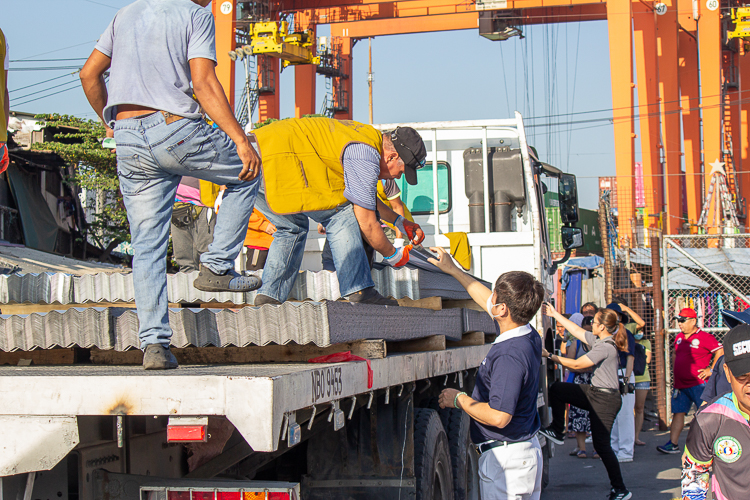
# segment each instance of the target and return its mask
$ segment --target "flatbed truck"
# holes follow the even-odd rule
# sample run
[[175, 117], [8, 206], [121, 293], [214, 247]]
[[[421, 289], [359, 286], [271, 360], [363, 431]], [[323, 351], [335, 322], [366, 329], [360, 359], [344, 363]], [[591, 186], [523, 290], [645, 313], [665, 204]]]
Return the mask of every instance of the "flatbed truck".
[[[261, 500], [344, 498], [371, 499], [475, 499], [479, 496], [476, 452], [470, 444], [468, 416], [459, 410], [437, 408], [437, 395], [446, 386], [471, 391], [476, 371], [492, 344], [464, 345], [460, 342], [442, 350], [389, 354], [381, 359], [320, 364], [293, 362], [182, 366], [174, 371], [148, 372], [137, 366], [0, 366], [0, 499], [39, 500]], [[544, 176], [558, 179], [566, 194], [560, 198], [561, 208], [570, 215], [562, 240], [568, 251], [582, 243], [580, 230], [569, 226], [577, 209], [575, 178], [539, 161], [527, 143], [520, 114], [511, 119], [464, 122], [409, 123], [423, 136], [428, 150], [428, 166], [438, 163], [438, 169], [421, 171], [417, 194], [404, 190], [405, 201], [427, 234], [426, 246], [450, 246], [443, 232], [467, 231], [472, 254], [472, 273], [491, 282], [506, 270], [526, 270], [542, 282], [548, 294], [553, 293], [552, 275], [557, 264], [552, 258], [542, 197]], [[549, 422], [546, 387], [553, 372], [543, 360], [537, 405], [544, 424]], [[303, 266], [315, 270], [323, 243], [311, 230]], [[554, 334], [548, 318], [538, 314], [532, 322], [550, 347]], [[553, 444], [543, 440], [545, 481]], [[430, 210], [419, 197], [431, 195], [439, 210]]]

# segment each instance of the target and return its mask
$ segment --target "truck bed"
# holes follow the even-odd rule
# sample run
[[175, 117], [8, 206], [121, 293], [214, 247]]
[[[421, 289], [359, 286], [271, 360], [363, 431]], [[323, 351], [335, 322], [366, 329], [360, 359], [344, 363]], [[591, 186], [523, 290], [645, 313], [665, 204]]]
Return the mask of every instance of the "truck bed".
[[[255, 451], [271, 452], [277, 449], [284, 419], [290, 413], [315, 405], [318, 412], [327, 411], [335, 401], [347, 414], [355, 396], [362, 396], [361, 403], [366, 403], [370, 392], [387, 388], [397, 391], [402, 384], [434, 377], [462, 372], [480, 365], [492, 345], [450, 348], [442, 351], [396, 354], [370, 361], [373, 372], [373, 386], [368, 388], [366, 362], [326, 364], [295, 363], [283, 364], [217, 365], [185, 366], [169, 371], [145, 371], [140, 367], [78, 365], [47, 367], [0, 367], [0, 423], [13, 423], [13, 432], [4, 433], [17, 447], [23, 443], [14, 441], [31, 439], [34, 433], [50, 434], [53, 428], [43, 431], [45, 426], [72, 428], [78, 415], [121, 415], [226, 416]], [[77, 429], [72, 440], [72, 447], [77, 443]], [[0, 450], [10, 445], [0, 442]]]

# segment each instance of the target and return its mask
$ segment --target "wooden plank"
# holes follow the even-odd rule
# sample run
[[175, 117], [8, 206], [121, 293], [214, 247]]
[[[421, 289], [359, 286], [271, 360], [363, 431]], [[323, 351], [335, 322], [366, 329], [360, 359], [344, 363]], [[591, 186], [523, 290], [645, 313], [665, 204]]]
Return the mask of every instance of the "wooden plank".
[[446, 338], [442, 335], [435, 335], [428, 337], [400, 342], [387, 342], [387, 348], [389, 353], [418, 352], [446, 350]]
[[458, 308], [464, 308], [471, 309], [483, 312], [487, 312], [478, 304], [472, 299], [465, 300], [443, 300], [443, 309]]
[[460, 347], [471, 346], [484, 345], [485, 341], [485, 332], [466, 332], [460, 341], [446, 340], [447, 347]]
[[[323, 348], [312, 345], [299, 345], [295, 344], [239, 347], [208, 347], [172, 348], [172, 351], [180, 364], [186, 365], [197, 364], [229, 364], [275, 362], [305, 362], [312, 358], [342, 352], [350, 351], [355, 355], [368, 359], [382, 359], [387, 355], [385, 340], [362, 340], [360, 341], [337, 344]], [[91, 361], [95, 364], [123, 365], [142, 364], [142, 353], [139, 349], [121, 352], [108, 350], [91, 349]]]
[[68, 304], [4, 304], [0, 306], [0, 312], [3, 314], [16, 314], [21, 315], [35, 313], [44, 313], [52, 311], [64, 311], [73, 308], [110, 307], [135, 308], [135, 303], [123, 302], [112, 303], [108, 302], [100, 303]]
[[31, 365], [62, 365], [73, 364], [76, 360], [76, 348], [61, 348], [59, 349], [43, 349], [28, 351], [0, 352], [0, 365], [9, 365], [18, 366], [19, 364], [23, 365], [22, 360], [30, 361]]
[[[0, 314], [12, 314], [23, 315], [35, 313], [44, 313], [52, 311], [64, 311], [73, 308], [90, 308], [94, 307], [105, 308], [134, 308], [137, 306], [132, 302], [100, 302], [96, 303], [66, 304], [4, 304], [0, 305]], [[169, 308], [179, 308], [181, 304], [169, 303]]]
[[485, 343], [489, 343], [488, 344], [492, 343], [496, 340], [497, 336], [497, 334], [485, 334]]
[[442, 310], [442, 299], [439, 297], [430, 297], [426, 298], [415, 300], [408, 298], [398, 299], [399, 306], [404, 307], [412, 307], [435, 310], [436, 311]]

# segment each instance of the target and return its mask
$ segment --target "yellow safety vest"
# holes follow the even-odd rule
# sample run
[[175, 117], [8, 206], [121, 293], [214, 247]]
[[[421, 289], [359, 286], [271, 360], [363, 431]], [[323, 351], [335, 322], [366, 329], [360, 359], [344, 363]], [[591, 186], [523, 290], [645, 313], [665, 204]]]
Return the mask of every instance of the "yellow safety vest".
[[[0, 99], [3, 99], [6, 94], [7, 82], [5, 76], [4, 64], [7, 48], [6, 39], [4, 33], [0, 29]], [[5, 114], [4, 105], [0, 104], [0, 129], [0, 143], [4, 143], [7, 142], [7, 128], [6, 126], [8, 118]]]
[[353, 143], [362, 143], [373, 147], [382, 155], [382, 133], [371, 126], [348, 120], [343, 121], [320, 117], [308, 118], [294, 118], [274, 122], [254, 131], [261, 153], [265, 194], [268, 205], [277, 214], [288, 214], [331, 209], [347, 201], [343, 194], [345, 187], [342, 157], [345, 147]]

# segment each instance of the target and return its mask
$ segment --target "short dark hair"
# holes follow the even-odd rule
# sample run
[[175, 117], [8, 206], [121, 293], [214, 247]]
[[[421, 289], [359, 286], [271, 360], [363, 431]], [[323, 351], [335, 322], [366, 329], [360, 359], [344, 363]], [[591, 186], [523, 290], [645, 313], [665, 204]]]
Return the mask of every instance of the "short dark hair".
[[496, 297], [496, 304], [504, 303], [508, 308], [511, 319], [515, 324], [526, 324], [532, 319], [539, 309], [544, 299], [544, 287], [531, 274], [521, 271], [511, 271], [502, 274], [497, 280], [494, 289]]
[[592, 308], [595, 309], [595, 313], [599, 308], [595, 303], [591, 302], [587, 302], [581, 306], [580, 312], [582, 313], [584, 309], [588, 308]]

